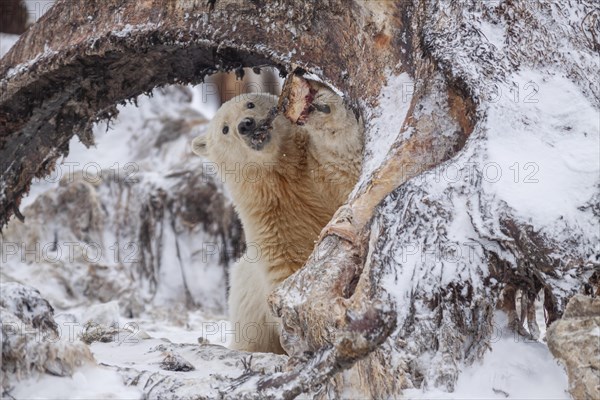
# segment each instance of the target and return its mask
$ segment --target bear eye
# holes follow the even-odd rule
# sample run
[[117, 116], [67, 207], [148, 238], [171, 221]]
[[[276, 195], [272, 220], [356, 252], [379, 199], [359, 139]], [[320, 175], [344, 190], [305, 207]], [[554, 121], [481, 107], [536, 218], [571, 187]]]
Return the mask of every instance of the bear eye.
[[229, 127], [228, 126], [224, 126], [222, 130], [223, 135], [224, 134], [228, 134], [229, 130]]
[[253, 109], [255, 106], [255, 104], [251, 102], [248, 102], [246, 105], [248, 109]]

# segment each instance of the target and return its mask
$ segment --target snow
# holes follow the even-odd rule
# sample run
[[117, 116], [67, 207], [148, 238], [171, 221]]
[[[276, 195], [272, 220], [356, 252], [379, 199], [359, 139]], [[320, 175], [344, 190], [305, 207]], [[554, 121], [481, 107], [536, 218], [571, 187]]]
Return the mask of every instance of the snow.
[[9, 69], [3, 79], [8, 79], [12, 78], [29, 70], [31, 66], [36, 64], [42, 60], [50, 58], [58, 53], [48, 48], [45, 48], [44, 52], [39, 53], [32, 59], [24, 63], [18, 65]]
[[588, 217], [577, 210], [591, 199], [598, 190], [600, 171], [600, 160], [598, 156], [600, 145], [600, 122], [598, 111], [570, 80], [557, 74], [548, 78], [539, 73], [525, 70], [515, 75], [512, 79], [521, 91], [519, 102], [515, 102], [507, 86], [502, 87], [503, 96], [490, 108], [487, 125], [490, 129], [486, 161], [490, 167], [488, 176], [484, 176], [484, 190], [493, 192], [513, 209], [536, 226], [549, 227], [559, 218], [585, 225]]
[[485, 38], [501, 52], [504, 47], [505, 37], [504, 30], [503, 26], [499, 24], [495, 25], [487, 21], [481, 21], [480, 29]]
[[[0, 306], [18, 317], [23, 321], [30, 324], [36, 316], [51, 314], [51, 309], [46, 301], [40, 295], [39, 291], [29, 288], [24, 288], [23, 286], [13, 282], [3, 282], [0, 286]], [[22, 299], [27, 299], [25, 303]]]
[[146, 23], [142, 24], [135, 25], [127, 24], [119, 30], [112, 31], [113, 36], [121, 38], [125, 38], [130, 36], [135, 33], [147, 30], [157, 29], [158, 25], [153, 23]]
[[[44, 57], [49, 57], [56, 53], [50, 49], [46, 48], [44, 52], [39, 54], [32, 60], [26, 63], [17, 66], [8, 70], [6, 76], [2, 79], [7, 79], [12, 77], [26, 70], [31, 65], [37, 62]], [[4, 56], [17, 41], [19, 39], [19, 35], [8, 34], [4, 33], [0, 33], [0, 58]], [[37, 13], [30, 10], [30, 18]]]
[[136, 400], [144, 398], [141, 390], [135, 387], [126, 386], [118, 373], [105, 367], [87, 365], [80, 368], [70, 377], [57, 377], [48, 375], [22, 380], [10, 394], [14, 399], [59, 399], [63, 400], [88, 399], [92, 400], [99, 399], [129, 399]]
[[405, 392], [406, 398], [415, 399], [458, 399], [462, 400], [471, 399], [537, 399], [541, 400], [554, 399], [569, 399], [567, 378], [564, 370], [551, 355], [544, 343], [527, 341], [520, 337], [510, 334], [505, 328], [507, 321], [504, 313], [498, 312], [495, 316], [494, 325], [496, 329], [492, 342], [492, 349], [484, 356], [482, 360], [464, 369], [459, 377], [454, 393], [448, 393], [433, 389], [412, 389]]

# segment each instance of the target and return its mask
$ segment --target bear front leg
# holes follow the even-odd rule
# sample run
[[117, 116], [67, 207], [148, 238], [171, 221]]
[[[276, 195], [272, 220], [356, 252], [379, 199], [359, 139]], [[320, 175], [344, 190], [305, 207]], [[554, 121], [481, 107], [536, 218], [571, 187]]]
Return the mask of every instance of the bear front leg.
[[280, 354], [284, 353], [279, 340], [280, 325], [278, 320], [271, 316], [267, 301], [268, 290], [260, 266], [242, 259], [233, 267], [231, 275], [231, 283], [229, 295], [229, 317], [233, 336], [230, 345], [232, 349], [251, 352], [270, 352]]
[[297, 75], [291, 75], [285, 83], [280, 102], [285, 115], [292, 123], [302, 126], [309, 138], [309, 162], [313, 177], [315, 189], [329, 202], [333, 203], [335, 209], [342, 205], [357, 182], [362, 168], [362, 154], [364, 146], [364, 129], [362, 121], [355, 113], [346, 106], [342, 98], [322, 83], [305, 79]]

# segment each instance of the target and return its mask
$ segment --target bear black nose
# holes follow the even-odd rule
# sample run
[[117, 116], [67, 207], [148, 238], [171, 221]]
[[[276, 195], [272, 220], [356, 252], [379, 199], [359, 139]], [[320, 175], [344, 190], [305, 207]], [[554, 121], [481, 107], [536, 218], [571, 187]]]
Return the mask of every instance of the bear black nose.
[[243, 135], [246, 135], [252, 133], [256, 128], [256, 124], [255, 119], [247, 117], [249, 118], [244, 118], [238, 125], [238, 132]]

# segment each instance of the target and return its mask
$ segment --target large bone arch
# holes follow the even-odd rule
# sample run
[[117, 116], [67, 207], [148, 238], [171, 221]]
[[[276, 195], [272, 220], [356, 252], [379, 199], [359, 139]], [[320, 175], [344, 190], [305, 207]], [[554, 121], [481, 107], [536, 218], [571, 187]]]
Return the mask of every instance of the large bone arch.
[[[32, 179], [50, 173], [57, 158], [67, 152], [69, 140], [76, 133], [84, 143], [92, 143], [91, 125], [94, 121], [114, 114], [116, 105], [162, 85], [176, 83], [198, 83], [211, 72], [274, 64], [283, 72], [299, 67], [316, 72], [352, 98], [359, 96], [367, 102], [375, 98], [383, 81], [382, 76], [396, 48], [389, 40], [381, 45], [381, 38], [363, 26], [370, 15], [360, 4], [340, 1], [316, 2], [308, 5], [304, 2], [155, 0], [127, 1], [122, 0], [92, 1], [59, 0], [34, 26], [25, 33], [0, 63], [0, 228], [18, 209], [20, 199], [28, 190]], [[362, 57], [361, 62], [348, 62]], [[365, 37], [357, 41], [358, 34]], [[370, 53], [377, 46], [378, 52]]]

